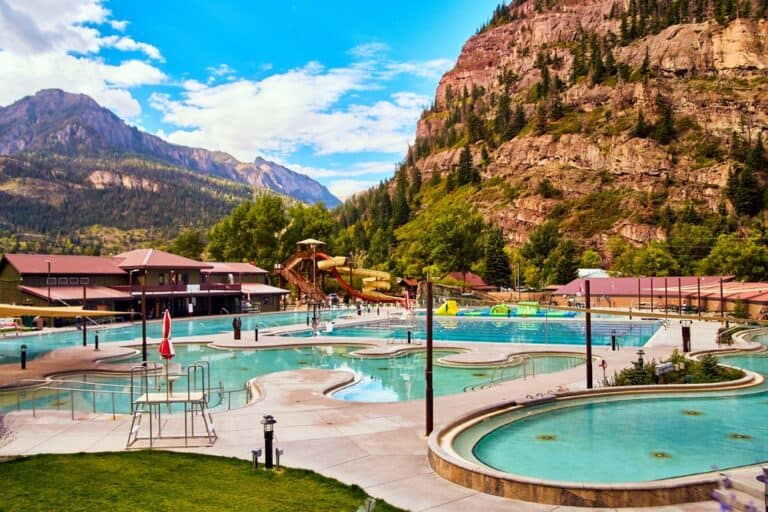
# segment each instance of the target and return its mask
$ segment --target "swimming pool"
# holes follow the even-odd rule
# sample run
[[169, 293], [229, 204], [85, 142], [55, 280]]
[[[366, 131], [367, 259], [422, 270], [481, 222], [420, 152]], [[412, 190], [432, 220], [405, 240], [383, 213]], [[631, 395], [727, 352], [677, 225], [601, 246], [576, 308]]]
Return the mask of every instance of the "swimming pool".
[[[63, 331], [54, 331], [32, 336], [7, 336], [0, 338], [0, 364], [15, 363], [20, 362], [20, 345], [27, 344], [27, 359], [32, 359], [53, 350], [82, 344], [82, 330], [65, 330]], [[232, 331], [232, 316], [227, 317], [199, 317], [190, 319], [178, 318], [173, 319], [173, 338], [218, 334]], [[253, 314], [241, 316], [243, 334], [258, 329], [296, 324], [306, 324], [307, 311]], [[87, 342], [89, 346], [94, 344], [94, 336], [98, 334], [100, 343], [119, 341], [141, 340], [141, 322], [110, 327], [103, 325], [96, 328], [89, 326], [87, 333]], [[157, 340], [162, 337], [160, 321], [151, 321], [146, 324], [147, 338]], [[350, 314], [352, 310], [346, 309], [322, 310], [321, 317], [323, 321]]]
[[[585, 345], [585, 323], [583, 319], [513, 318], [491, 318], [435, 317], [433, 325], [433, 340], [444, 342], [455, 341], [470, 342], [519, 343], [577, 345]], [[426, 321], [424, 317], [416, 316], [411, 324], [405, 325], [387, 320], [383, 320], [362, 325], [335, 326], [331, 332], [326, 329], [321, 329], [321, 335], [337, 337], [362, 337], [394, 340], [403, 343], [407, 341], [409, 331], [412, 340], [425, 340]], [[636, 321], [592, 320], [592, 345], [597, 346], [610, 346], [612, 333], [616, 335], [620, 347], [642, 347], [658, 329], [661, 324], [657, 321]], [[285, 336], [314, 336], [310, 330], [303, 330], [299, 332], [286, 333]]]
[[[708, 472], [715, 466], [724, 469], [766, 462], [768, 454], [768, 386], [763, 384], [754, 388], [713, 393], [669, 393], [631, 397], [607, 396], [542, 404], [493, 415], [460, 431], [452, 441], [452, 449], [465, 460], [520, 477], [555, 481], [609, 484], [652, 481]], [[722, 357], [722, 362], [768, 375], [768, 352], [754, 354]]]
[[[341, 400], [371, 402], [390, 402], [423, 398], [425, 394], [424, 368], [426, 355], [424, 351], [411, 352], [385, 358], [356, 356], [354, 352], [361, 346], [334, 345], [301, 346], [279, 349], [245, 350], [220, 350], [197, 344], [185, 344], [176, 346], [176, 356], [173, 361], [185, 367], [197, 361], [210, 362], [212, 384], [228, 390], [243, 389], [247, 380], [273, 372], [309, 368], [350, 371], [356, 375], [355, 383], [336, 392], [331, 396]], [[559, 354], [535, 355], [513, 360], [507, 365], [491, 367], [459, 367], [442, 365], [438, 359], [455, 352], [435, 351], [433, 355], [434, 367], [434, 396], [449, 395], [521, 377], [532, 378], [536, 375], [564, 370], [584, 363], [584, 356]], [[68, 374], [67, 378], [98, 384], [97, 389], [119, 390], [117, 411], [130, 412], [129, 378], [100, 376], [84, 374]], [[95, 405], [96, 411], [112, 411], [112, 393], [93, 391], [74, 394], [75, 408], [83, 411]], [[70, 409], [69, 393], [42, 393], [35, 400], [36, 407]], [[226, 402], [227, 406], [236, 407], [245, 404], [247, 393], [233, 395], [233, 402]], [[15, 400], [6, 400], [5, 407], [0, 402], [0, 410], [16, 408]], [[157, 389], [161, 391], [166, 388], [162, 376], [157, 379]], [[150, 360], [161, 362], [156, 351], [150, 351]], [[32, 408], [31, 397], [21, 408]], [[185, 389], [186, 383], [180, 382], [175, 389]]]

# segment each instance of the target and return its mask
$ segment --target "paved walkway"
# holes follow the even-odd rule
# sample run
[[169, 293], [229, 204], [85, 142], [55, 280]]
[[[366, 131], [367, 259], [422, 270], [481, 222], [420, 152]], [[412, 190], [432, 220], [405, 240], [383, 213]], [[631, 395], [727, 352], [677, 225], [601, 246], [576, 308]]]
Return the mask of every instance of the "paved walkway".
[[[561, 511], [585, 509], [537, 504], [494, 497], [453, 484], [434, 474], [428, 464], [423, 400], [377, 405], [334, 400], [324, 395], [325, 390], [349, 379], [347, 371], [308, 370], [273, 373], [257, 379], [261, 394], [258, 401], [239, 409], [215, 414], [215, 422], [219, 440], [211, 447], [175, 449], [250, 459], [251, 449], [263, 447], [263, 430], [260, 421], [264, 414], [271, 414], [278, 420], [275, 429], [278, 445], [284, 452], [281, 462], [287, 466], [307, 468], [348, 483], [360, 485], [370, 494], [409, 510], [446, 512], [471, 510], [496, 511]], [[111, 415], [89, 414], [86, 421], [69, 421], [69, 413], [44, 412], [35, 418], [28, 412], [8, 414], [4, 419], [11, 436], [0, 443], [0, 456], [124, 450], [131, 418], [122, 415], [113, 421]], [[553, 374], [545, 374], [509, 382], [483, 390], [436, 398], [435, 403], [436, 427], [471, 409], [508, 400], [523, 400], [527, 396], [565, 386], [575, 388], [584, 385], [584, 366]], [[552, 350], [575, 351], [580, 347], [565, 346], [470, 344], [472, 351], [459, 357], [465, 360], [499, 359], [513, 352]], [[681, 344], [680, 328], [673, 325], [659, 330], [645, 348], [646, 360], [663, 358]], [[602, 347], [594, 349], [595, 357], [607, 360], [609, 374], [637, 359], [637, 348], [624, 348], [614, 352]], [[714, 349], [717, 324], [693, 323], [693, 350]], [[273, 338], [262, 333], [258, 347], [285, 345], [299, 342], [312, 344], [323, 339]], [[708, 502], [655, 508], [666, 511], [718, 511], [717, 503]], [[226, 334], [201, 338], [223, 346], [255, 347], [253, 339], [235, 342]], [[728, 473], [745, 481], [754, 480], [755, 468]], [[404, 347], [379, 342], [372, 342], [372, 351], [390, 351]], [[73, 359], [65, 364], [76, 366], [78, 351], [69, 349], [54, 357]], [[44, 375], [55, 362], [40, 360], [40, 369], [30, 364], [30, 369]], [[104, 346], [104, 354], [123, 353], [124, 349]], [[602, 378], [602, 373], [595, 363], [595, 380]], [[89, 356], [85, 366], [96, 365]]]

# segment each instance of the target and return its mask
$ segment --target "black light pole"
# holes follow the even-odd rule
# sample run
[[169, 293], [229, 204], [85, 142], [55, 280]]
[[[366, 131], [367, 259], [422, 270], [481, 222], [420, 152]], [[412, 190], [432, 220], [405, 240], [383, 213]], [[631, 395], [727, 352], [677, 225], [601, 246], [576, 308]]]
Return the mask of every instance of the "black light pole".
[[434, 412], [433, 401], [433, 375], [432, 362], [433, 340], [433, 307], [432, 284], [429, 280], [427, 283], [426, 328], [426, 368], [425, 372], [426, 390], [426, 436], [430, 435], [433, 429]]
[[147, 312], [146, 303], [146, 287], [147, 271], [148, 270], [144, 269], [144, 278], [142, 282], [141, 295], [141, 303], [142, 325], [142, 361], [146, 366], [147, 358], [147, 348], [146, 325], [146, 316]]
[[265, 415], [261, 422], [263, 424], [265, 445], [265, 468], [269, 469], [273, 469], [273, 447], [274, 425], [276, 421], [272, 415]]
[[[83, 347], [87, 346], [87, 325], [85, 313], [83, 312], [82, 320], [83, 340]], [[83, 285], [83, 310], [87, 309], [86, 308], [86, 287], [87, 286]]]
[[[46, 280], [47, 288], [47, 305], [50, 309], [51, 305], [51, 283], [50, 279], [51, 269], [51, 260], [45, 260], [47, 264], [47, 276]], [[50, 315], [50, 327], [54, 327], [54, 317]]]
[[47, 276], [46, 280], [47, 288], [47, 303], [50, 308], [51, 305], [51, 286], [50, 282], [51, 266], [51, 260], [45, 260], [47, 264]]
[[590, 308], [591, 310], [590, 282], [588, 278], [585, 283], [586, 329], [585, 328], [586, 342], [586, 370], [587, 388], [589, 389], [593, 388], [592, 350], [591, 325], [591, 317]]

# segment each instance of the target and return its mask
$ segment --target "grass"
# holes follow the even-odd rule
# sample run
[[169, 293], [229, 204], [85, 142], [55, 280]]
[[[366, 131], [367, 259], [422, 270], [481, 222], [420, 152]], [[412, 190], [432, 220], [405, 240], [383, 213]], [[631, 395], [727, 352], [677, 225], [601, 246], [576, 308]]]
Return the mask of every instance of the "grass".
[[[305, 510], [320, 511], [353, 511], [363, 504], [368, 496], [360, 487], [347, 485], [306, 470], [283, 468], [270, 471], [261, 468], [255, 472], [249, 462], [240, 459], [158, 451], [125, 452], [64, 455], [44, 455], [15, 459], [0, 464], [0, 479], [3, 488], [0, 511], [96, 511], [107, 510], [115, 512], [144, 510], [165, 511], [203, 510], [209, 512], [247, 510], [253, 511], [268, 510], [273, 512]], [[386, 502], [378, 501], [375, 508], [376, 512], [400, 511]]]

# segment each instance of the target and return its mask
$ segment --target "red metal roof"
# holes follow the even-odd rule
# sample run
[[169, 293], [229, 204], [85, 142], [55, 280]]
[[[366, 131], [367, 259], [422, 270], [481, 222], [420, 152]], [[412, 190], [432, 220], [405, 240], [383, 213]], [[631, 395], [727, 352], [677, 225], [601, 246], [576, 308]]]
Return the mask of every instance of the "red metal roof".
[[474, 287], [482, 287], [487, 285], [480, 276], [472, 272], [467, 272], [465, 276], [460, 272], [449, 272], [448, 276], [458, 281], [464, 280], [469, 286]]
[[[621, 277], [595, 278], [589, 279], [591, 295], [624, 296], [638, 296], [638, 288], [641, 295], [663, 295], [665, 291], [669, 294], [678, 293], [678, 283], [680, 286], [680, 292], [684, 294], [697, 293], [700, 283], [702, 295], [715, 292], [719, 295], [720, 280], [724, 281], [724, 287], [734, 284], [725, 280], [731, 280], [733, 276], [672, 276], [670, 277]], [[584, 294], [585, 290], [584, 284], [585, 279], [579, 278], [557, 289], [554, 293], [558, 295], [571, 295]]]
[[216, 262], [208, 262], [206, 263], [212, 267], [202, 270], [203, 273], [214, 274], [266, 274], [269, 273], [265, 270], [249, 263], [238, 263]]
[[[86, 286], [86, 299], [91, 300], [105, 299], [114, 300], [129, 300], [132, 298], [130, 293], [117, 290], [104, 286]], [[81, 301], [83, 298], [83, 287], [79, 286], [50, 286], [50, 297], [52, 302], [65, 301]], [[19, 289], [25, 293], [31, 294], [43, 299], [47, 299], [48, 295], [48, 287], [19, 286]]]
[[120, 254], [114, 257], [115, 264], [123, 269], [142, 269], [146, 268], [163, 269], [198, 269], [211, 268], [210, 264], [186, 258], [163, 251], [152, 249], [139, 249]]
[[116, 265], [112, 259], [98, 256], [66, 255], [31, 254], [3, 254], [5, 259], [22, 274], [48, 274], [49, 269], [48, 262], [50, 262], [50, 271], [51, 275], [75, 274], [80, 275], [124, 275], [126, 271]]

